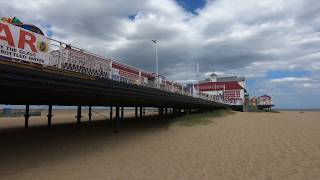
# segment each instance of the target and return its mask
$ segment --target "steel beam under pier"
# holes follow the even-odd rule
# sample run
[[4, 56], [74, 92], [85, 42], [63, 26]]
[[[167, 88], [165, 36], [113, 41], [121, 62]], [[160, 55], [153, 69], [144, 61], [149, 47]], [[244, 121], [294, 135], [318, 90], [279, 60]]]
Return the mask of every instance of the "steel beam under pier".
[[28, 123], [30, 115], [30, 114], [29, 110], [30, 112], [29, 105], [26, 105], [25, 116], [24, 114], [25, 120], [25, 128], [28, 128]]
[[50, 130], [51, 126], [51, 121], [53, 116], [52, 113], [52, 105], [49, 105], [48, 110], [48, 116], [47, 114], [48, 122], [48, 127]]

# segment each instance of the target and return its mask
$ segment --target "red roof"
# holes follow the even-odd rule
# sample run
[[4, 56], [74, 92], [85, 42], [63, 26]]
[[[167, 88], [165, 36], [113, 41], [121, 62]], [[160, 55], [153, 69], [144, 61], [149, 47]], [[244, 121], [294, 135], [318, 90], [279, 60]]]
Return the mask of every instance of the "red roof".
[[[237, 82], [208, 82], [206, 83], [200, 83], [199, 86], [200, 91], [211, 91], [232, 90], [236, 90], [245, 89]], [[198, 88], [198, 84], [197, 85], [196, 83], [195, 88]]]

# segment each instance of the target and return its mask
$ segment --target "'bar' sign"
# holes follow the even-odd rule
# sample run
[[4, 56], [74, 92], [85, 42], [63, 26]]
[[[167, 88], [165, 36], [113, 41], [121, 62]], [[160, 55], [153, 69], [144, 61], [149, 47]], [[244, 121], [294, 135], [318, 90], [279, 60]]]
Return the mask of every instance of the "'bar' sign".
[[42, 64], [46, 65], [49, 61], [49, 50], [50, 46], [49, 39], [41, 35], [21, 28], [4, 22], [0, 22], [0, 57], [3, 56], [8, 58], [24, 60], [25, 61]]

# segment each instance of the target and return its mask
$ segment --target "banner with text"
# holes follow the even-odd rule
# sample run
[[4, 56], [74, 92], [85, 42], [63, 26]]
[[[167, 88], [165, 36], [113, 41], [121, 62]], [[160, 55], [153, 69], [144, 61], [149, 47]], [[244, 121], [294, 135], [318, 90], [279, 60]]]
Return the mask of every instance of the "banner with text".
[[0, 56], [10, 58], [23, 60], [25, 61], [47, 65], [49, 61], [49, 53], [50, 43], [49, 39], [41, 35], [21, 28], [4, 22], [0, 22]]

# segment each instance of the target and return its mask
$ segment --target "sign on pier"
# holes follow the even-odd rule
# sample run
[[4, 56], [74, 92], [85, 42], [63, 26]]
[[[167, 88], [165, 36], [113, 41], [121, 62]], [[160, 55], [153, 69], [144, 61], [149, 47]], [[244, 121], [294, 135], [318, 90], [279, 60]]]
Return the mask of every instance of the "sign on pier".
[[49, 63], [49, 50], [50, 46], [49, 39], [41, 35], [10, 24], [4, 22], [0, 22], [0, 57], [3, 56], [8, 58], [19, 59], [25, 61], [36, 63], [45, 64], [45, 65]]

